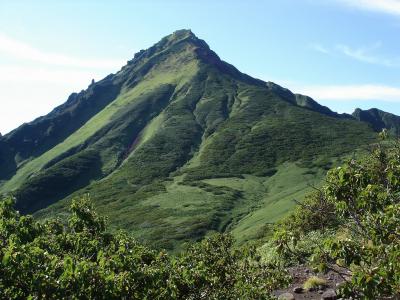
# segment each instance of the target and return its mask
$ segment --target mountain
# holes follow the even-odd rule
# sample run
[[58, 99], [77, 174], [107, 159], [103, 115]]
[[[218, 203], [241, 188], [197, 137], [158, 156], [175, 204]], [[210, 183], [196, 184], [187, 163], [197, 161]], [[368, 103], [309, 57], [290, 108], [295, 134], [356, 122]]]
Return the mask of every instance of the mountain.
[[108, 216], [110, 227], [127, 229], [136, 237], [158, 247], [175, 249], [187, 241], [196, 240], [213, 231], [230, 231], [241, 242], [258, 238], [264, 234], [268, 223], [275, 222], [292, 209], [294, 197], [299, 199], [322, 179], [327, 169], [335, 162], [376, 141], [378, 127], [371, 126], [362, 119], [348, 115], [340, 115], [321, 105], [309, 97], [295, 94], [271, 82], [266, 83], [242, 73], [233, 66], [221, 60], [204, 41], [198, 38], [189, 30], [180, 30], [164, 38], [149, 49], [140, 51], [119, 71], [98, 82], [92, 82], [86, 90], [71, 95], [66, 102], [45, 116], [23, 125], [0, 138], [0, 193], [13, 193], [17, 200], [16, 206], [23, 213], [34, 213], [39, 219], [55, 215], [65, 218], [70, 198], [89, 192], [99, 212]]
[[379, 131], [385, 128], [389, 130], [389, 132], [396, 136], [400, 136], [400, 117], [396, 115], [374, 108], [367, 110], [362, 110], [358, 108], [353, 112], [352, 116], [358, 120], [365, 122], [371, 125], [374, 130]]

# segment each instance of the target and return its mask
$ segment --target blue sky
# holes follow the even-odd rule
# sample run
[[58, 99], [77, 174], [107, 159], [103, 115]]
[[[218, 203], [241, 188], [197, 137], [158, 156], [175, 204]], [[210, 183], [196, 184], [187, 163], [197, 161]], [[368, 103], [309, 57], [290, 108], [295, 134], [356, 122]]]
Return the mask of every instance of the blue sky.
[[5, 133], [22, 124], [48, 112], [57, 105], [63, 103], [71, 92], [84, 90], [94, 77], [97, 81], [110, 73], [114, 73], [139, 50], [147, 48], [166, 35], [178, 29], [189, 28], [199, 37], [205, 40], [220, 57], [248, 74], [266, 81], [273, 81], [296, 92], [306, 94], [339, 112], [351, 112], [357, 107], [366, 108], [377, 107], [400, 115], [400, 6], [400, 0], [347, 0], [191, 1], [73, 1], [14, 1], [0, 0], [0, 100], [2, 105], [0, 112], [0, 132]]

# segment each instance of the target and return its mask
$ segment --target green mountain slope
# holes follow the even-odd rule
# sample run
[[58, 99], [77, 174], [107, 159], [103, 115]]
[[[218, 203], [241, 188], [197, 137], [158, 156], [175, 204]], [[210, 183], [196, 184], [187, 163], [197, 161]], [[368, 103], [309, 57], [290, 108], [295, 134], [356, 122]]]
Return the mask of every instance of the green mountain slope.
[[[277, 85], [249, 77], [222, 60], [201, 40], [188, 30], [182, 30], [166, 37], [149, 49], [141, 51], [118, 72], [91, 86], [48, 115], [21, 127], [0, 139], [0, 177], [3, 181], [0, 187], [2, 193], [13, 193], [17, 199], [17, 208], [24, 213], [33, 213], [42, 218], [56, 214], [64, 218], [71, 196], [89, 192], [96, 203], [98, 211], [108, 216], [111, 227], [127, 229], [136, 237], [159, 247], [174, 249], [186, 241], [198, 239], [213, 231], [232, 231], [240, 242], [257, 238], [263, 235], [266, 224], [278, 220], [294, 206], [293, 198], [301, 198], [310, 188], [310, 184], [318, 184], [332, 163], [375, 141], [376, 133], [369, 125], [350, 116], [337, 114], [306, 96], [296, 95]], [[74, 123], [63, 126], [63, 122]]]

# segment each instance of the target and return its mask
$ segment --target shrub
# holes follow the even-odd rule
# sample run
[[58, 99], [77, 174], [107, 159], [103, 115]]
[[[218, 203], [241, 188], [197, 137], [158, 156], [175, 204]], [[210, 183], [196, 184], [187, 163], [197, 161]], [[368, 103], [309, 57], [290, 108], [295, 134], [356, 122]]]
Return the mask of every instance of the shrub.
[[14, 202], [11, 198], [0, 202], [0, 299], [235, 299], [271, 299], [270, 292], [286, 281], [285, 275], [275, 267], [261, 264], [254, 247], [238, 250], [233, 248], [233, 238], [228, 235], [215, 235], [193, 245], [174, 258], [163, 251], [159, 252], [148, 249], [123, 232], [113, 234], [106, 232], [105, 219], [94, 212], [89, 196], [72, 201], [70, 219], [66, 224], [54, 219], [41, 224], [29, 216], [22, 216], [13, 209]]
[[313, 195], [304, 203], [277, 228], [274, 241], [282, 260], [303, 254], [298, 248], [299, 241], [303, 240], [310, 229], [322, 232], [334, 231], [334, 233], [318, 241], [317, 246], [312, 248], [303, 258], [311, 263], [321, 271], [331, 270], [351, 275], [348, 281], [343, 285], [341, 293], [345, 296], [351, 296], [357, 299], [376, 299], [400, 294], [400, 151], [400, 141], [393, 144], [383, 143], [376, 145], [369, 155], [363, 159], [357, 160], [353, 159], [342, 166], [331, 170], [327, 175], [326, 182], [319, 192]]

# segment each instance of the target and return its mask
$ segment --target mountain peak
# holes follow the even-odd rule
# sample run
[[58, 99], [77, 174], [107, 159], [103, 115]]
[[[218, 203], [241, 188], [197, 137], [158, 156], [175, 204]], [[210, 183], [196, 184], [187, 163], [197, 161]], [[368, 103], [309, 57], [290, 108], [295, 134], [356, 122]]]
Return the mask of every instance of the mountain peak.
[[166, 39], [167, 43], [162, 46], [168, 47], [172, 46], [172, 45], [186, 41], [186, 42], [190, 42], [194, 44], [199, 48], [202, 48], [206, 50], [210, 50], [210, 48], [207, 43], [203, 40], [198, 38], [190, 29], [182, 29], [176, 31], [169, 35], [165, 37], [158, 43], [155, 45], [165, 42]]
[[189, 29], [180, 29], [175, 31], [167, 37], [171, 38], [169, 39], [173, 39], [180, 40], [186, 38], [197, 38], [197, 36]]
[[135, 54], [133, 59], [129, 61], [127, 65], [122, 68], [124, 74], [130, 73], [132, 70], [136, 70], [144, 65], [149, 68], [154, 65], [161, 58], [165, 58], [171, 55], [176, 57], [181, 56], [181, 61], [186, 62], [191, 59], [196, 59], [209, 66], [216, 68], [221, 72], [229, 75], [244, 82], [264, 86], [264, 82], [253, 78], [239, 71], [235, 67], [224, 61], [213, 51], [210, 48], [206, 42], [198, 37], [189, 29], [181, 29], [183, 30], [178, 30], [167, 36], [166, 36], [146, 50], [142, 50]]
[[128, 65], [134, 64], [143, 58], [149, 58], [154, 55], [165, 51], [171, 49], [180, 44], [187, 42], [193, 44], [198, 48], [202, 49], [204, 51], [210, 51], [210, 49], [206, 42], [200, 39], [189, 29], [182, 29], [176, 31], [171, 34], [166, 36], [149, 48], [145, 50], [141, 50], [135, 54], [132, 60], [128, 61]]

